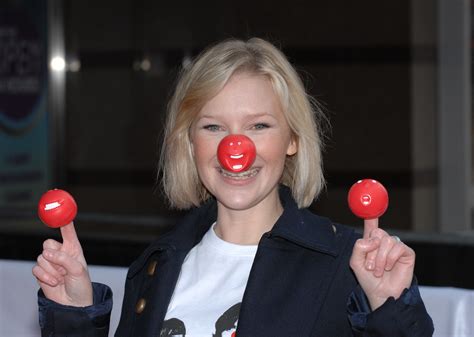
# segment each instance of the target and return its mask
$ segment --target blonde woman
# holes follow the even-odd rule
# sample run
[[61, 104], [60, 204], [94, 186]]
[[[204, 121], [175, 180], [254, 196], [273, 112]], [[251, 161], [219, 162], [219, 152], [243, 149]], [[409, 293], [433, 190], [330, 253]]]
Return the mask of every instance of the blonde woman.
[[[190, 209], [189, 214], [171, 231], [152, 244], [130, 267], [127, 277], [121, 319], [115, 336], [236, 336], [240, 337], [365, 336], [432, 336], [433, 325], [420, 297], [413, 274], [415, 259], [413, 250], [379, 228], [365, 228], [363, 239], [351, 229], [314, 214], [306, 209], [315, 199], [324, 185], [321, 157], [321, 138], [318, 121], [323, 117], [317, 106], [306, 93], [299, 77], [282, 53], [268, 42], [255, 38], [247, 41], [233, 40], [224, 41], [204, 51], [182, 73], [169, 106], [160, 166], [163, 178], [163, 188], [173, 208]], [[73, 229], [63, 230], [63, 244], [48, 239], [33, 271], [40, 284], [40, 321], [44, 336], [107, 336], [111, 305], [111, 291], [106, 285], [91, 283], [80, 245]], [[224, 136], [246, 135], [255, 144], [256, 156], [252, 166], [240, 173], [225, 169], [218, 160], [217, 149]]]

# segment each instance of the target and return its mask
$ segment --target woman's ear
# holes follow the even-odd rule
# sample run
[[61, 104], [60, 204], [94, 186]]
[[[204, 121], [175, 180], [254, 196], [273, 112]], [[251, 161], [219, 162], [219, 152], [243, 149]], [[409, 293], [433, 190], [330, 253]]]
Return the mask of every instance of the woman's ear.
[[288, 147], [287, 150], [286, 154], [289, 156], [291, 156], [297, 153], [298, 149], [298, 141], [296, 137], [295, 136], [291, 136], [290, 142]]

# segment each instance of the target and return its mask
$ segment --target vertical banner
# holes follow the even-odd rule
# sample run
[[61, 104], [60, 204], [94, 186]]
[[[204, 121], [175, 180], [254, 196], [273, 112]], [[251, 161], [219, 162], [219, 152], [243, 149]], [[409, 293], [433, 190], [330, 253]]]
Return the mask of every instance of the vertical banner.
[[42, 193], [48, 188], [50, 177], [50, 171], [47, 101], [48, 94], [47, 29], [47, 0], [3, 0], [0, 4], [0, 215], [7, 210], [27, 210], [34, 209]]

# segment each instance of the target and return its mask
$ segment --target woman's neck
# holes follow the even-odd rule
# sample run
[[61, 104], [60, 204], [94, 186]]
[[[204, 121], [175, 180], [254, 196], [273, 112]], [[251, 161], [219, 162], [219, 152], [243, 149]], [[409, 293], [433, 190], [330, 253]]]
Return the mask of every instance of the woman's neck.
[[222, 239], [228, 242], [244, 245], [257, 245], [260, 239], [264, 233], [270, 231], [275, 223], [283, 212], [283, 208], [277, 193], [275, 198], [268, 199], [261, 202], [257, 205], [249, 209], [241, 210], [234, 210], [226, 208], [223, 204], [218, 203], [218, 213], [216, 226], [214, 228], [217, 235]]

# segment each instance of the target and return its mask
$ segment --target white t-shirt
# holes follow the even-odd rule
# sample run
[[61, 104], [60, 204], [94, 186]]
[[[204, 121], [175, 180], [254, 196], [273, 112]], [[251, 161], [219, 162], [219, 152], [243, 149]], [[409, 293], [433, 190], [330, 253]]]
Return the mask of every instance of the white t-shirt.
[[168, 309], [160, 336], [213, 337], [235, 336], [240, 306], [250, 271], [258, 245], [238, 245], [227, 242], [219, 238], [214, 231], [215, 223], [203, 237], [202, 241], [189, 252], [185, 259], [171, 300]]

